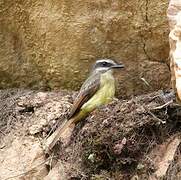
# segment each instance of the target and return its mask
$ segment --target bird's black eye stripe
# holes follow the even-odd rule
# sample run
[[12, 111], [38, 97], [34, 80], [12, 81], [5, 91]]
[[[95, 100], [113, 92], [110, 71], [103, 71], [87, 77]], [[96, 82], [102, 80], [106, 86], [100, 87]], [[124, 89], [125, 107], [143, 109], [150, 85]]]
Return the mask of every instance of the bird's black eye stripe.
[[112, 65], [113, 64], [105, 61], [100, 61], [102, 62], [97, 62], [94, 67], [94, 68], [103, 67], [111, 67]]

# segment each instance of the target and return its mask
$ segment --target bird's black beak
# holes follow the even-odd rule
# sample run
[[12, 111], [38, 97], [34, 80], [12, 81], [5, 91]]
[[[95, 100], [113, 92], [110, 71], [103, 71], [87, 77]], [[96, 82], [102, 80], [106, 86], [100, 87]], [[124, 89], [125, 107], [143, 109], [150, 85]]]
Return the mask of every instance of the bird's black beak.
[[114, 65], [113, 64], [112, 68], [117, 68], [115, 69], [120, 68], [124, 68], [125, 67], [124, 64], [118, 64], [118, 63]]

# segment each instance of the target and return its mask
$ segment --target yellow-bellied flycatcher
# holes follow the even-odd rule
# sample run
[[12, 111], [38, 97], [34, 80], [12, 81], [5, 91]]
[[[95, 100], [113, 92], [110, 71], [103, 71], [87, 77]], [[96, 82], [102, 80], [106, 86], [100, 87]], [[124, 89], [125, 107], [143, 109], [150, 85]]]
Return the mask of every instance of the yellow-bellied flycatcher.
[[74, 102], [67, 121], [60, 127], [49, 137], [48, 148], [49, 150], [53, 148], [53, 147], [66, 130], [66, 129], [72, 125], [74, 125], [79, 121], [86, 117], [89, 113], [98, 107], [102, 105], [106, 104], [111, 101], [115, 94], [115, 80], [113, 74], [113, 69], [122, 68], [124, 67], [124, 65], [120, 63], [119, 64], [114, 61], [110, 59], [100, 59], [102, 60], [97, 60], [93, 67], [89, 77], [88, 78], [84, 83], [81, 88], [78, 95], [75, 100]]

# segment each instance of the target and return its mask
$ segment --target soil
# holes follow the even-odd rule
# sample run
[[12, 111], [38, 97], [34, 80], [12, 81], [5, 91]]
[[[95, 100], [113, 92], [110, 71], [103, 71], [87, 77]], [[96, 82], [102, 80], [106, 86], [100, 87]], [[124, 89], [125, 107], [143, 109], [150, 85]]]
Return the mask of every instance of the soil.
[[46, 92], [17, 89], [0, 90], [0, 179], [5, 180], [12, 179], [25, 180], [29, 179], [60, 180], [93, 180], [150, 179], [166, 179], [170, 180], [175, 179], [181, 179], [181, 132], [181, 108], [175, 101], [175, 94], [170, 90], [164, 91], [160, 90], [149, 94], [133, 97], [129, 99], [116, 99], [108, 105], [101, 107], [93, 112], [84, 120], [77, 125], [70, 136], [69, 140], [65, 142], [61, 141], [55, 146], [49, 154], [45, 154], [44, 147], [45, 141], [66, 118], [72, 105], [72, 102], [76, 94], [75, 92], [62, 91]]

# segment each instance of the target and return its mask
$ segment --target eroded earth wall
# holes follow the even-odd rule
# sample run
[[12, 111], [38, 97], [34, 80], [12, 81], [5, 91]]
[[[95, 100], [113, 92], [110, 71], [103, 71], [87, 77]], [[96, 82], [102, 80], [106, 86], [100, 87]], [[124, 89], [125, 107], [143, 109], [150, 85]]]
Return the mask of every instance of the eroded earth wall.
[[169, 50], [168, 39], [168, 24], [166, 14], [166, 10], [168, 6], [168, 0], [142, 0], [132, 0], [128, 1], [122, 0], [76, 0], [28, 0], [24, 1], [20, 0], [8, 0], [0, 2], [0, 88], [20, 87], [42, 89], [50, 89], [65, 88], [77, 90], [85, 78], [92, 63], [98, 58], [112, 58], [125, 63], [126, 69], [121, 73], [117, 73], [119, 81], [118, 90], [118, 94], [123, 95], [138, 94], [156, 89], [164, 88], [169, 86], [170, 73], [167, 64], [169, 64], [167, 59]]

